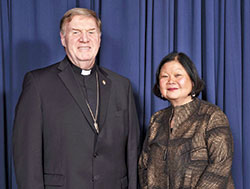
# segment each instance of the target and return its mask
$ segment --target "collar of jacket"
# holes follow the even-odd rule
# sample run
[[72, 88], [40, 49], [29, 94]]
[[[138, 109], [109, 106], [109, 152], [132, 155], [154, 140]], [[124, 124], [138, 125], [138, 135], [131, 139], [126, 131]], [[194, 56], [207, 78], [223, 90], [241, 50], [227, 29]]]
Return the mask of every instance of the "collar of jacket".
[[172, 106], [171, 105], [172, 113], [172, 117], [174, 114], [174, 123], [175, 127], [177, 127], [187, 120], [193, 113], [195, 113], [200, 105], [200, 100], [198, 98], [194, 98], [192, 101], [183, 105], [174, 107]]

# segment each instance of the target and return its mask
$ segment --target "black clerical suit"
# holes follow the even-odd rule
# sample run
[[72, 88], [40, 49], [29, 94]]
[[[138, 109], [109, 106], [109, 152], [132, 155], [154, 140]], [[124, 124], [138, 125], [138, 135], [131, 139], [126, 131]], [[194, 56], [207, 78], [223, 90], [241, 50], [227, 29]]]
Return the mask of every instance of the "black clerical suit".
[[27, 73], [24, 80], [22, 93], [17, 104], [14, 124], [13, 137], [13, 149], [17, 183], [19, 189], [53, 189], [57, 188], [68, 189], [115, 189], [126, 188], [133, 189], [137, 188], [137, 162], [139, 135], [139, 129], [137, 115], [131, 86], [129, 80], [104, 68], [96, 66], [96, 71], [99, 77], [100, 93], [100, 107], [98, 121], [100, 129], [100, 133], [98, 135], [93, 125], [93, 120], [87, 107], [84, 95], [81, 94], [81, 87], [79, 86], [70, 62], [66, 57], [63, 61], [48, 67]]

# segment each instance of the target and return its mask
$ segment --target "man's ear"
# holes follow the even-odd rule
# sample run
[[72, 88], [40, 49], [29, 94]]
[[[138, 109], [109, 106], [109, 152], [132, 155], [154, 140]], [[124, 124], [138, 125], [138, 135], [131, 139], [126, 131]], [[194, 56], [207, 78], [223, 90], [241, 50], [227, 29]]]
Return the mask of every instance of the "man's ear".
[[64, 46], [66, 46], [65, 43], [65, 36], [61, 31], [60, 33], [60, 37], [62, 46], [66, 47]]

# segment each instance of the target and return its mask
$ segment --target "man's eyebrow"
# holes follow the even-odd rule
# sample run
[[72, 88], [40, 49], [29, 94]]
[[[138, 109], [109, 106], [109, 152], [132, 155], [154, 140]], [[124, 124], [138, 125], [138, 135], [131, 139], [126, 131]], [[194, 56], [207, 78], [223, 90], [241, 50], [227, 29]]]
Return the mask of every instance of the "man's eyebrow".
[[80, 29], [74, 28], [71, 29], [74, 30], [80, 31]]
[[96, 28], [91, 28], [86, 31], [89, 31], [96, 30]]
[[[81, 29], [76, 28], [72, 28], [72, 30], [82, 31], [81, 30]], [[91, 29], [87, 29], [87, 31], [97, 30], [95, 29], [97, 28], [89, 28]]]

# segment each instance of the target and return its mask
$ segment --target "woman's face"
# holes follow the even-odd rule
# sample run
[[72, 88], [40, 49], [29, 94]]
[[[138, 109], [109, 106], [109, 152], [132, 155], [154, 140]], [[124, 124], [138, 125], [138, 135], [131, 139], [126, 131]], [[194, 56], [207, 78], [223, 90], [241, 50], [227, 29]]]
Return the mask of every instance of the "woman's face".
[[187, 103], [191, 101], [192, 101], [191, 95], [189, 95], [192, 89], [193, 84], [189, 76], [184, 68], [178, 61], [174, 60], [166, 63], [163, 65], [160, 71], [159, 79], [160, 91], [164, 98], [168, 99], [174, 107], [175, 106], [179, 106]]

